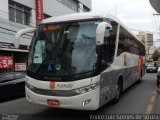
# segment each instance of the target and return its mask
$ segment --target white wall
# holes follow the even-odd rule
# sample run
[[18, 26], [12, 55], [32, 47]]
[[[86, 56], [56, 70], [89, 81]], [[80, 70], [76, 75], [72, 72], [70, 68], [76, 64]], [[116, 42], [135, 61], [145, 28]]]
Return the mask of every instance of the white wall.
[[35, 9], [35, 0], [12, 0], [18, 3], [22, 4], [31, 8]]
[[8, 0], [0, 0], [1, 4], [0, 5], [0, 18], [3, 19], [8, 19]]
[[[52, 16], [65, 15], [63, 14], [75, 13], [75, 11], [67, 7], [56, 0], [43, 0], [44, 4], [44, 13], [49, 15]], [[35, 0], [12, 0], [14, 1], [29, 7], [33, 9], [35, 9]]]
[[56, 0], [44, 0], [44, 13], [45, 13], [52, 16], [56, 16], [72, 13], [77, 13], [75, 11], [69, 8]]
[[91, 0], [78, 0], [90, 9], [92, 9], [92, 5]]

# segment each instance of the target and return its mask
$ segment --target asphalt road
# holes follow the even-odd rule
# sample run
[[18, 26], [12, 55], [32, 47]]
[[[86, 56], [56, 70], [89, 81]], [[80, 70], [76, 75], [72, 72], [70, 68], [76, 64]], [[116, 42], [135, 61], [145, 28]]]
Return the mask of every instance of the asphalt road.
[[[92, 119], [97, 119], [94, 117], [98, 115], [119, 114], [155, 114], [153, 113], [159, 114], [160, 112], [160, 104], [158, 100], [160, 101], [160, 98], [156, 91], [156, 74], [152, 73], [148, 73], [150, 74], [146, 74], [143, 78], [143, 82], [140, 84], [137, 83], [132, 86], [129, 88], [123, 93], [119, 103], [115, 104], [114, 105], [110, 103], [108, 104], [96, 111], [86, 111], [68, 110], [60, 109], [50, 108], [43, 106], [35, 105], [28, 102], [27, 102], [25, 98], [21, 98], [6, 102], [0, 103], [0, 112], [1, 114], [0, 119], [5, 120], [6, 117], [12, 118], [12, 116], [16, 120], [62, 120], [66, 119], [68, 120], [72, 119], [76, 120], [78, 119], [82, 119], [82, 118], [87, 120]], [[109, 119], [107, 115], [107, 117], [105, 116], [106, 119]]]

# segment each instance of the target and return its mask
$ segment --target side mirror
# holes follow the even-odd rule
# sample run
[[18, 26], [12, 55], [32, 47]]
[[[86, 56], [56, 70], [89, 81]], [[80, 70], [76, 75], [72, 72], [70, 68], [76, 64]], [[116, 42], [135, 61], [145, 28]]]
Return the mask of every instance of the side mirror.
[[19, 48], [19, 47], [21, 36], [27, 33], [31, 33], [35, 31], [36, 28], [25, 28], [27, 29], [23, 29], [17, 32], [14, 39], [14, 44], [15, 48]]
[[109, 37], [110, 35], [109, 30], [107, 28], [105, 31], [104, 37]]
[[110, 33], [109, 35], [109, 30], [112, 29], [112, 26], [109, 24], [105, 22], [102, 22], [98, 24], [96, 31], [96, 45], [100, 45], [104, 44], [104, 39], [105, 35], [107, 37], [109, 37]]

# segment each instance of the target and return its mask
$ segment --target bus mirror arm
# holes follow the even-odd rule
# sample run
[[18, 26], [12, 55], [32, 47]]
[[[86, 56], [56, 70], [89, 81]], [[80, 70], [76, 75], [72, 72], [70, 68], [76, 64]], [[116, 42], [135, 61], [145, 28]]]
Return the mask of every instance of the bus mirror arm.
[[31, 33], [35, 31], [36, 28], [28, 28], [20, 30], [15, 34], [14, 43], [15, 48], [19, 48], [19, 47], [21, 36], [27, 33]]
[[103, 70], [110, 66], [110, 64], [104, 60], [101, 61], [101, 66], [102, 70]]

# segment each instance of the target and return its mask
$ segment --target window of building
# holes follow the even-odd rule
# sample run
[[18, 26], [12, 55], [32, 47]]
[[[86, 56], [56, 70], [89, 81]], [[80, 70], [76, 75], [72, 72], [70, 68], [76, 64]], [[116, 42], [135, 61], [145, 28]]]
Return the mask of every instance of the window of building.
[[77, 12], [78, 12], [78, 9], [82, 9], [84, 12], [88, 12], [91, 10], [89, 8], [84, 5], [83, 4], [83, 8], [80, 7], [79, 4], [78, 0], [56, 0], [58, 1], [65, 5], [66, 6]]
[[30, 25], [30, 20], [31, 12], [30, 14], [31, 9], [25, 6], [18, 3], [14, 2], [10, 0], [9, 1], [9, 20], [15, 22], [27, 25]]
[[78, 12], [78, 1], [76, 0], [57, 0], [66, 6], [77, 12]]

